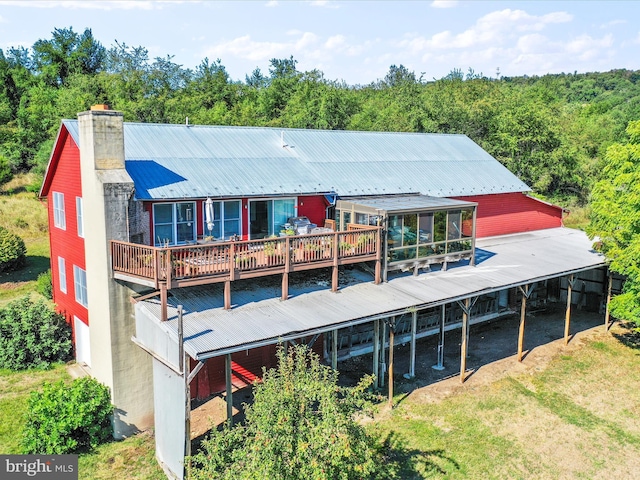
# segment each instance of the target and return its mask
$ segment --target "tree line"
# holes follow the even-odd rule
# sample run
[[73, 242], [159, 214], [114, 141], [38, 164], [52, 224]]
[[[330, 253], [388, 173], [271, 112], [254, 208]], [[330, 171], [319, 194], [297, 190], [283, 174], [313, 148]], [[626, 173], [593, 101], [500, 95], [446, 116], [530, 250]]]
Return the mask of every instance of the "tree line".
[[386, 76], [365, 85], [351, 85], [326, 78], [321, 70], [299, 71], [295, 58], [272, 59], [267, 73], [257, 68], [242, 80], [232, 80], [221, 61], [205, 59], [194, 69], [183, 68], [170, 55], [150, 59], [146, 48], [115, 42], [108, 49], [95, 39], [89, 28], [80, 33], [70, 28], [54, 29], [51, 38], [36, 41], [31, 48], [13, 47], [0, 52], [0, 182], [15, 173], [33, 170], [43, 174], [61, 118], [72, 118], [95, 103], [105, 103], [124, 113], [126, 122], [184, 123], [187, 117], [192, 124], [241, 125], [325, 129], [460, 133], [470, 137], [533, 188], [536, 195], [565, 204], [585, 204], [602, 167], [607, 146], [626, 140], [625, 128], [630, 121], [640, 118], [640, 71], [618, 70], [601, 73], [489, 78], [476, 72], [454, 69], [444, 78], [427, 80], [402, 66], [391, 65]]

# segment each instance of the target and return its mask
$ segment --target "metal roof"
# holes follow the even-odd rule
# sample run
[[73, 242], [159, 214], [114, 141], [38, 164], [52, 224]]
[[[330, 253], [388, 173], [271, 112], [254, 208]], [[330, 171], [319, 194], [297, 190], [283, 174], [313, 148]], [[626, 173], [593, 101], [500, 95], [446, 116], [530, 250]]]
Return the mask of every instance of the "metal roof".
[[459, 208], [469, 208], [477, 205], [477, 203], [454, 199], [434, 197], [422, 195], [399, 195], [395, 196], [383, 196], [361, 197], [344, 198], [338, 201], [336, 207], [339, 208], [350, 208], [352, 203], [357, 208], [358, 205], [381, 212], [392, 212], [421, 211], [436, 209]]
[[[141, 199], [186, 198], [213, 196], [258, 196], [275, 194], [326, 193], [334, 192], [342, 196], [417, 193], [439, 197], [530, 191], [529, 187], [465, 135], [291, 129], [260, 127], [206, 126], [130, 123], [124, 123], [126, 168], [136, 185], [136, 196]], [[76, 120], [62, 121], [78, 145], [78, 126]]]
[[401, 313], [413, 308], [426, 308], [481, 294], [599, 267], [605, 265], [604, 257], [592, 249], [592, 243], [584, 232], [561, 227], [533, 232], [481, 239], [477, 241], [476, 266], [464, 265], [414, 276], [408, 275], [393, 277], [386, 284], [376, 285], [371, 282], [360, 283], [342, 288], [339, 293], [332, 293], [329, 288], [300, 290], [290, 288], [291, 298], [283, 302], [279, 300], [279, 290], [257, 290], [244, 292], [239, 305], [230, 310], [223, 310], [222, 287], [196, 287], [173, 290], [168, 309], [168, 321], [160, 322], [160, 305], [157, 299], [144, 300], [136, 305], [136, 310], [153, 319], [153, 327], [177, 343], [177, 305], [184, 305], [185, 350], [194, 358], [202, 359], [276, 342], [280, 339], [294, 338]]

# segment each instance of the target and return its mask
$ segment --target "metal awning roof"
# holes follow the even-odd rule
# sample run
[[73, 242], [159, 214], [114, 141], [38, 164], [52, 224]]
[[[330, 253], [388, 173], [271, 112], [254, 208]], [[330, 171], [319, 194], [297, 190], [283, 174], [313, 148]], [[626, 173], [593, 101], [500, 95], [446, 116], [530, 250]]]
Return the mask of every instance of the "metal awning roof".
[[355, 197], [345, 198], [337, 201], [336, 208], [346, 208], [350, 209], [352, 204], [354, 207], [362, 206], [369, 210], [374, 210], [380, 213], [389, 213], [389, 214], [413, 211], [439, 210], [457, 208], [471, 208], [477, 205], [477, 203], [456, 199], [435, 197], [422, 195], [397, 195], [393, 196]]
[[592, 243], [584, 232], [563, 227], [518, 234], [478, 239], [476, 251], [476, 266], [465, 265], [453, 266], [447, 270], [392, 278], [386, 284], [376, 285], [372, 282], [360, 283], [342, 288], [337, 294], [326, 288], [317, 291], [299, 292], [285, 302], [281, 301], [277, 290], [256, 290], [245, 295], [240, 305], [230, 310], [223, 310], [222, 287], [196, 287], [172, 290], [168, 310], [168, 321], [160, 322], [160, 304], [157, 297], [136, 303], [136, 316], [141, 315], [147, 318], [146, 326], [154, 332], [137, 332], [138, 339], [162, 337], [177, 345], [177, 305], [183, 305], [185, 349], [190, 356], [199, 360], [326, 331], [389, 316], [402, 314], [413, 308], [422, 309], [482, 294], [600, 267], [606, 264], [603, 256], [592, 249]]

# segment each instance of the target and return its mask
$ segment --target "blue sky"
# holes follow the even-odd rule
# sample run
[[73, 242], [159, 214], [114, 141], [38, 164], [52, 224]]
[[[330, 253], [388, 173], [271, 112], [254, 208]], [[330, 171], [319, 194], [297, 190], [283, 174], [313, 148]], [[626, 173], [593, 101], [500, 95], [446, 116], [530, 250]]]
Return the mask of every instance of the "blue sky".
[[174, 55], [173, 61], [192, 69], [204, 58], [220, 59], [232, 78], [242, 80], [257, 67], [267, 73], [270, 58], [287, 58], [292, 55], [298, 62], [298, 70], [320, 69], [329, 80], [343, 80], [350, 84], [366, 84], [384, 77], [390, 66], [402, 64], [428, 80], [440, 78], [456, 67], [466, 72], [470, 68], [494, 78], [498, 69], [503, 76], [541, 75], [546, 73], [604, 71], [616, 68], [640, 69], [640, 2], [630, 1], [349, 1], [110, 1], [87, 0], [80, 1], [0, 0], [0, 49], [21, 45], [29, 48], [37, 39], [49, 39], [54, 28], [71, 27], [81, 33], [87, 26], [106, 48], [117, 42], [148, 48], [150, 58]]

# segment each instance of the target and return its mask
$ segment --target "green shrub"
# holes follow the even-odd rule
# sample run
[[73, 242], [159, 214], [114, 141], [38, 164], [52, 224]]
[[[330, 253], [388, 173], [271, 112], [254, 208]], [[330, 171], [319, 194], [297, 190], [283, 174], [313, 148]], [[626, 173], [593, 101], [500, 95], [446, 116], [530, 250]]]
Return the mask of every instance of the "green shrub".
[[45, 383], [41, 392], [32, 392], [28, 402], [28, 409], [21, 443], [24, 454], [63, 454], [87, 452], [110, 439], [112, 430], [110, 417], [114, 411], [110, 401], [109, 389], [90, 376], [74, 380], [70, 386], [61, 381], [55, 384]]
[[10, 303], [0, 310], [0, 368], [19, 370], [31, 368], [47, 368], [54, 362], [68, 360], [71, 350], [71, 330], [65, 321], [62, 315], [55, 313], [45, 301], [41, 299], [35, 302], [27, 296]]
[[53, 293], [52, 282], [51, 271], [50, 269], [38, 275], [36, 285], [36, 291], [46, 298], [50, 300], [53, 298]]
[[26, 248], [23, 240], [18, 236], [10, 232], [5, 227], [0, 227], [0, 272], [14, 270], [24, 266], [26, 259]]
[[263, 382], [254, 385], [254, 403], [245, 407], [246, 423], [218, 431], [214, 429], [208, 439], [203, 440], [201, 451], [191, 458], [189, 476], [192, 480], [219, 479], [312, 479], [323, 480], [338, 479], [389, 478], [386, 474], [387, 465], [377, 442], [355, 418], [370, 407], [367, 391], [373, 380], [373, 376], [367, 376], [355, 387], [339, 387], [337, 372], [321, 364], [317, 355], [304, 345], [296, 345], [286, 352], [281, 346], [278, 351], [278, 367], [264, 372]]
[[0, 156], [0, 185], [4, 184], [11, 180], [13, 176], [10, 164], [7, 158], [3, 156]]

